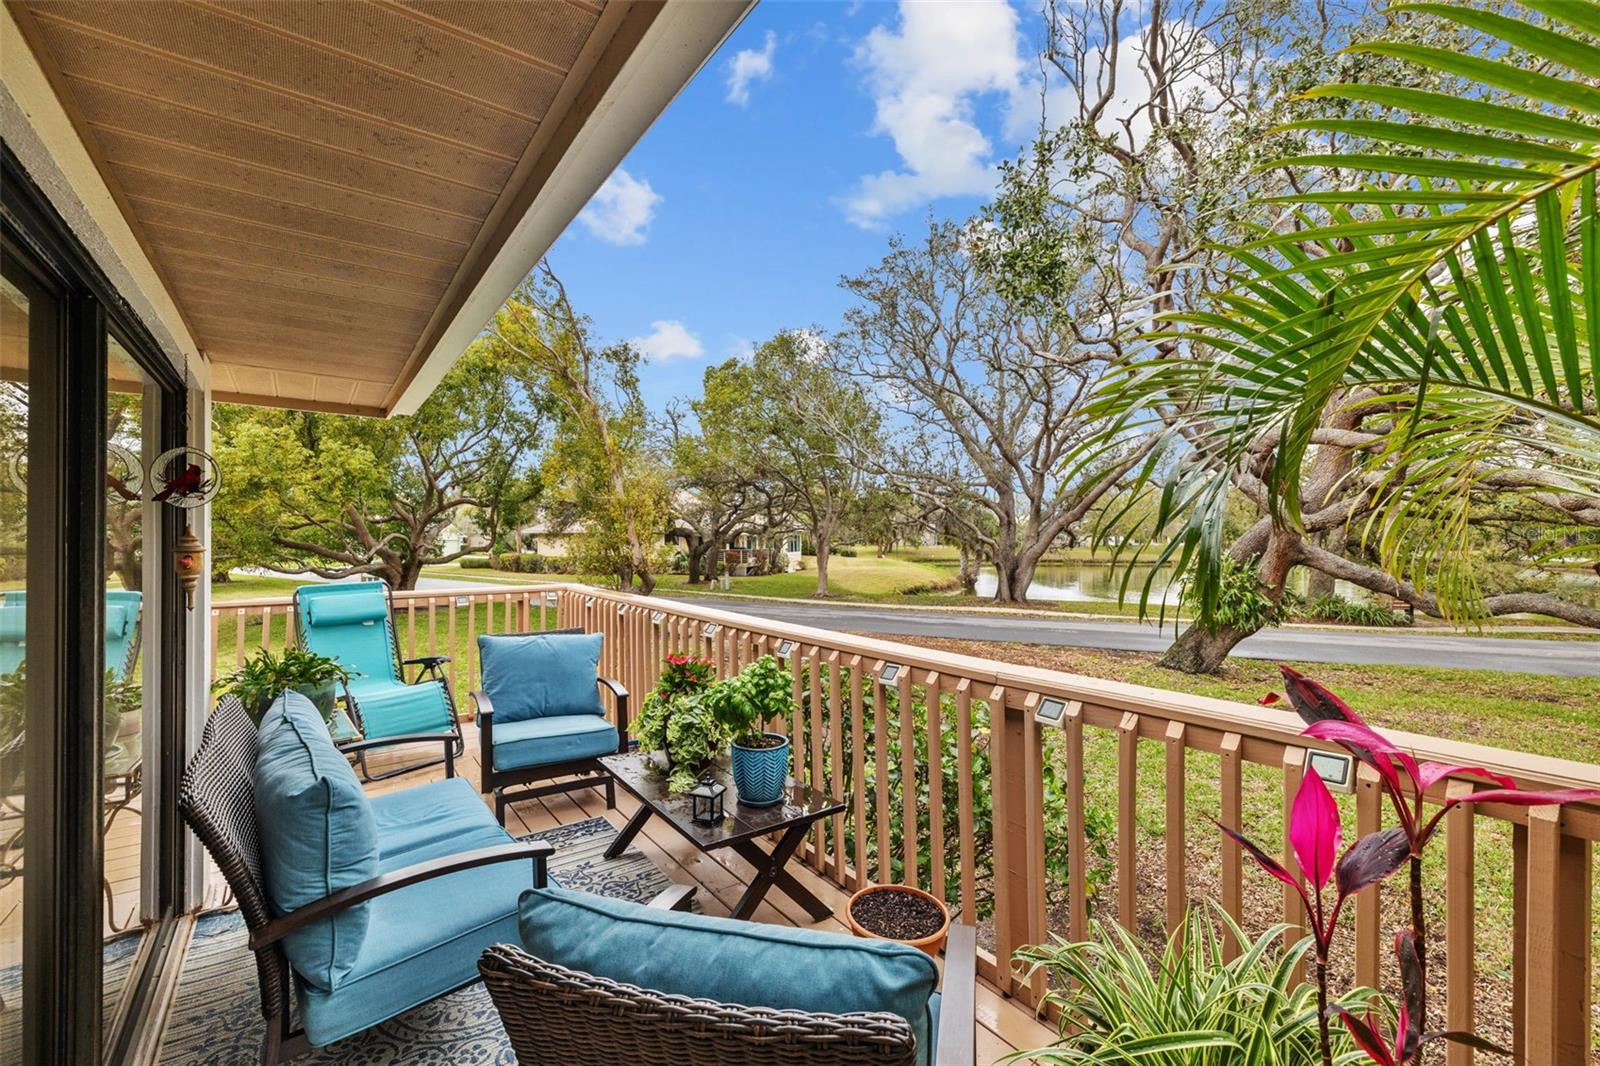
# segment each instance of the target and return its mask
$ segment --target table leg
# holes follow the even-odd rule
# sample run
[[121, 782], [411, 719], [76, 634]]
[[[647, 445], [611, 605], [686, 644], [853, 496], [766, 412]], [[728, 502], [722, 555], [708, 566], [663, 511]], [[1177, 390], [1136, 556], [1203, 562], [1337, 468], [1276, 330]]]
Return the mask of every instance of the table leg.
[[777, 887], [805, 910], [815, 920], [819, 921], [831, 915], [831, 908], [802, 885], [785, 867], [806, 836], [811, 823], [790, 825], [771, 853], [764, 851], [749, 840], [732, 845], [734, 851], [755, 867], [756, 874], [731, 915], [737, 919], [749, 919], [771, 887]]
[[636, 812], [605, 851], [604, 858], [608, 860], [618, 858], [631, 843], [651, 816], [652, 811], [649, 805], [641, 802]]

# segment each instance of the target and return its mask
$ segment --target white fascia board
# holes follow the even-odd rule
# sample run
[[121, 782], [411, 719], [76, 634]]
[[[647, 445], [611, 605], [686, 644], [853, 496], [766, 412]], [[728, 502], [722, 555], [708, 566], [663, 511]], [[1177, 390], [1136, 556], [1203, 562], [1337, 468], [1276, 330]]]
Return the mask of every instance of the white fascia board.
[[754, 0], [669, 0], [571, 143], [544, 186], [398, 398], [391, 414], [409, 414], [415, 411], [662, 112], [709, 59], [753, 5]]

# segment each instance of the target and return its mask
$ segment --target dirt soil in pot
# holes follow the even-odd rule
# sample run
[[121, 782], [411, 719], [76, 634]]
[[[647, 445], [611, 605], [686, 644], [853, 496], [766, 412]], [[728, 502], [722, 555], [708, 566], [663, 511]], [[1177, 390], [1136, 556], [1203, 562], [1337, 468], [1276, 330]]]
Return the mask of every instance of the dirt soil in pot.
[[935, 935], [942, 927], [946, 918], [934, 902], [908, 892], [878, 891], [862, 896], [854, 901], [850, 913], [861, 926], [882, 937], [907, 941], [912, 941]]

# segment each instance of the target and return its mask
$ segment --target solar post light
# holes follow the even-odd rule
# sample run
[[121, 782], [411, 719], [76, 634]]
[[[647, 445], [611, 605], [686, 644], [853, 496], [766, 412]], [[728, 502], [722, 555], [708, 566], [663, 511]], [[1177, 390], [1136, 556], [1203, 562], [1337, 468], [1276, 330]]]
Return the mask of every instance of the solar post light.
[[1308, 773], [1316, 773], [1323, 781], [1330, 791], [1349, 793], [1353, 793], [1355, 789], [1354, 757], [1346, 753], [1311, 749], [1307, 749], [1303, 770]]
[[1034, 720], [1038, 725], [1058, 728], [1063, 726], [1067, 716], [1067, 703], [1062, 697], [1043, 697], [1034, 713]]
[[780, 658], [789, 657], [795, 646], [795, 641], [786, 639], [780, 642], [776, 649], [776, 656]]
[[659, 626], [663, 623], [665, 616], [665, 612], [658, 610], [652, 613], [651, 620], [654, 625]]
[[891, 684], [897, 679], [903, 667], [899, 664], [890, 663], [885, 665], [880, 672], [878, 678], [879, 682], [886, 685]]

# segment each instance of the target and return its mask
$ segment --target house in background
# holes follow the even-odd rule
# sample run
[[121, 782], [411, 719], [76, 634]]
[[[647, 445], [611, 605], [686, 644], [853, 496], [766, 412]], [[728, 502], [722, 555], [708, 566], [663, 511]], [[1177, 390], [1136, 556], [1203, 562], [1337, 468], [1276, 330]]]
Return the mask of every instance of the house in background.
[[[414, 411], [488, 319], [746, 12], [748, 0], [604, 3], [336, 4], [7, 3], [0, 12], [0, 449], [0, 554], [7, 558], [5, 606], [27, 674], [7, 694], [25, 711], [2, 739], [14, 825], [27, 855], [0, 870], [0, 1061], [91, 1066], [148, 1058], [184, 939], [179, 918], [201, 903], [202, 855], [177, 818], [176, 783], [208, 712], [212, 630], [206, 565], [192, 591], [179, 586], [179, 537], [209, 541], [207, 445], [211, 403], [218, 400], [384, 417]], [[108, 854], [101, 835], [111, 789], [101, 747], [110, 626], [121, 648], [138, 626], [136, 688], [123, 720], [143, 747], [138, 846]], [[138, 529], [137, 553], [107, 550], [112, 527]], [[143, 600], [136, 612], [115, 599], [132, 576]]]

